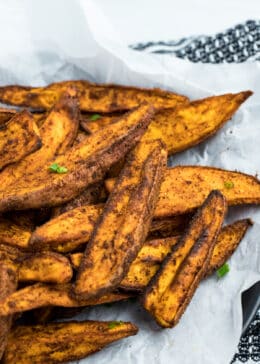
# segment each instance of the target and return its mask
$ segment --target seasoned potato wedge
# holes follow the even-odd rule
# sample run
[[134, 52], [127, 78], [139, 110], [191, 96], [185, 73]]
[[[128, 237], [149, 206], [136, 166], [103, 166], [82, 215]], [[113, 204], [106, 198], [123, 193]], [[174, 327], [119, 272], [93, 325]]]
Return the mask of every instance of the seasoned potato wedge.
[[[228, 205], [249, 204], [260, 204], [260, 183], [258, 179], [253, 176], [238, 172], [225, 170], [211, 167], [195, 166], [178, 166], [166, 170], [160, 191], [159, 199], [156, 206], [154, 216], [156, 218], [163, 218], [167, 216], [173, 216], [181, 214], [185, 214], [199, 207], [210, 192], [215, 189], [219, 190], [226, 198]], [[112, 191], [115, 181], [113, 178], [106, 181], [106, 187], [109, 192]]]
[[98, 131], [104, 127], [113, 123], [117, 121], [117, 119], [123, 115], [123, 113], [116, 113], [112, 114], [102, 114], [104, 115], [96, 114], [89, 114], [85, 115], [83, 114], [81, 115], [80, 124], [83, 129], [87, 132], [91, 134], [92, 134]]
[[34, 152], [41, 147], [41, 141], [39, 135], [39, 131], [37, 127], [31, 114], [27, 111], [23, 111], [14, 115], [9, 122], [0, 128], [0, 170], [7, 165], [14, 163], [19, 161], [26, 156]]
[[218, 191], [212, 191], [207, 198], [201, 207], [194, 216], [189, 227], [173, 250], [167, 257], [162, 265], [144, 292], [143, 300], [143, 304], [146, 310], [151, 313], [159, 325], [163, 327], [172, 327], [176, 325], [189, 303], [200, 281], [204, 276], [206, 271], [220, 230], [225, 216], [226, 208], [225, 197]]
[[74, 289], [74, 295], [87, 298], [100, 296], [106, 292], [110, 291], [118, 285], [127, 271], [131, 263], [135, 258], [145, 240], [153, 214], [153, 210], [157, 199], [161, 181], [162, 173], [166, 165], [167, 154], [164, 147], [160, 141], [139, 143], [128, 157], [125, 165], [119, 177], [114, 190], [104, 208], [103, 213], [98, 221], [88, 244], [78, 272]]
[[[174, 154], [180, 152], [196, 145], [212, 135], [223, 126], [224, 123], [229, 120], [242, 103], [250, 96], [252, 95], [252, 91], [246, 91], [235, 94], [226, 94], [218, 96], [214, 96], [188, 103], [181, 104], [177, 107], [158, 111], [155, 115], [145, 134], [144, 138], [151, 139], [161, 139], [167, 147], [169, 154]], [[81, 122], [82, 127], [87, 131], [91, 133], [96, 132], [105, 126], [115, 121], [115, 116], [110, 116], [98, 115], [96, 120], [85, 120]]]
[[0, 194], [2, 198], [4, 192], [11, 188], [18, 193], [18, 189], [20, 184], [28, 185], [28, 187], [36, 180], [39, 173], [44, 170], [47, 170], [52, 160], [56, 154], [65, 152], [71, 145], [76, 135], [79, 121], [78, 118], [78, 108], [74, 90], [68, 90], [57, 103], [49, 114], [46, 120], [40, 130], [40, 135], [42, 143], [42, 147], [40, 149], [24, 158], [18, 163], [6, 167], [0, 174], [0, 185], [1, 190]]
[[19, 106], [25, 106], [38, 109], [50, 109], [68, 87], [75, 87], [79, 93], [80, 109], [84, 111], [91, 112], [112, 113], [110, 112], [129, 110], [140, 105], [142, 102], [146, 101], [154, 105], [155, 108], [165, 108], [174, 107], [180, 103], [187, 102], [187, 98], [181, 95], [159, 89], [148, 89], [115, 85], [100, 85], [84, 81], [62, 81], [64, 82], [53, 83], [46, 87], [40, 87], [8, 86], [0, 87], [0, 101], [4, 103]]
[[92, 135], [76, 146], [70, 149], [67, 153], [56, 158], [51, 162], [57, 166], [67, 167], [65, 173], [53, 173], [46, 167], [32, 176], [27, 174], [25, 178], [16, 182], [15, 186], [11, 186], [0, 190], [0, 211], [5, 211], [14, 209], [18, 210], [32, 208], [49, 207], [62, 204], [72, 199], [81, 193], [87, 187], [92, 184], [101, 180], [104, 174], [109, 168], [114, 163], [125, 155], [139, 140], [149, 124], [153, 113], [153, 109], [149, 104], [144, 104], [130, 112], [116, 123], [103, 129], [98, 133]]
[[50, 285], [42, 283], [36, 283], [36, 284], [23, 288], [5, 297], [0, 301], [0, 316], [6, 316], [12, 314], [26, 311], [42, 307], [49, 306], [72, 307], [79, 307], [94, 306], [102, 304], [115, 302], [127, 299], [134, 296], [129, 293], [112, 292], [104, 295], [99, 298], [84, 300], [78, 300], [70, 296], [71, 284]]
[[[0, 263], [0, 301], [4, 300], [15, 291], [17, 285], [16, 266], [11, 260], [6, 259], [2, 260], [1, 258]], [[0, 361], [3, 355], [7, 342], [7, 336], [12, 324], [12, 315], [7, 315], [0, 318]]]
[[31, 239], [31, 231], [28, 229], [22, 228], [21, 226], [17, 225], [9, 220], [2, 218], [0, 218], [0, 242], [6, 244], [21, 248], [28, 248], [30, 237]]
[[19, 281], [33, 281], [53, 283], [59, 284], [60, 283], [65, 283], [69, 282], [72, 278], [73, 273], [72, 268], [68, 259], [64, 256], [60, 254], [52, 252], [42, 252], [40, 253], [35, 253], [29, 256], [20, 263], [19, 270]]
[[3, 360], [3, 364], [11, 364], [15, 363], [24, 364], [52, 364], [69, 362], [83, 358], [100, 350], [107, 345], [113, 342], [129, 336], [135, 335], [138, 330], [136, 326], [131, 323], [123, 322], [114, 322], [82, 321], [80, 322], [74, 321], [63, 323], [50, 323], [45, 325], [25, 326], [19, 326], [13, 329], [9, 336], [7, 345]]

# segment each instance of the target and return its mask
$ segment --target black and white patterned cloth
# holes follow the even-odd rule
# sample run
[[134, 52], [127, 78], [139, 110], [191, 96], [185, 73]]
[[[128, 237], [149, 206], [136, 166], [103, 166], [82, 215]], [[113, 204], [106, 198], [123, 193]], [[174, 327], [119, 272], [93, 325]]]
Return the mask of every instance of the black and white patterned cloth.
[[[260, 61], [260, 21], [250, 20], [243, 24], [239, 24], [234, 27], [213, 36], [202, 36], [183, 38], [178, 41], [167, 41], [140, 43], [129, 46], [135, 50], [158, 54], [171, 54], [180, 58], [194, 62], [211, 63], [215, 64], [220, 63], [238, 63], [248, 61]], [[246, 332], [242, 337], [238, 346], [238, 350], [233, 359], [232, 364], [236, 364], [250, 362], [260, 363], [260, 309]]]
[[260, 21], [250, 20], [243, 24], [239, 24], [233, 28], [231, 28], [224, 32], [211, 36], [202, 36], [183, 38], [177, 41], [164, 41], [156, 42], [140, 43], [130, 46], [132, 48], [139, 51], [144, 51], [149, 53], [166, 54], [172, 54], [177, 57], [189, 60], [193, 62], [212, 63], [223, 63], [240, 62], [260, 60]]

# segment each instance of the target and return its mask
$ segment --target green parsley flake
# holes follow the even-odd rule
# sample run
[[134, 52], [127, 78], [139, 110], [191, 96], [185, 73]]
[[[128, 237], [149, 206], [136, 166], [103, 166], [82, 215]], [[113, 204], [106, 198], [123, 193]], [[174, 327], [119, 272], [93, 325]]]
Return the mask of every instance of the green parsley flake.
[[225, 188], [230, 189], [234, 188], [234, 183], [231, 181], [225, 181], [224, 184]]
[[51, 172], [60, 174], [67, 173], [68, 171], [68, 169], [67, 168], [63, 166], [59, 166], [57, 163], [53, 163], [49, 168], [49, 169]]
[[124, 323], [121, 321], [111, 321], [113, 322], [109, 322], [108, 325], [109, 329], [112, 329], [118, 326], [120, 326]]
[[229, 265], [226, 263], [220, 267], [217, 271], [217, 274], [218, 278], [221, 278], [227, 274], [230, 270]]
[[101, 115], [99, 114], [94, 114], [90, 116], [90, 120], [95, 121], [101, 118]]

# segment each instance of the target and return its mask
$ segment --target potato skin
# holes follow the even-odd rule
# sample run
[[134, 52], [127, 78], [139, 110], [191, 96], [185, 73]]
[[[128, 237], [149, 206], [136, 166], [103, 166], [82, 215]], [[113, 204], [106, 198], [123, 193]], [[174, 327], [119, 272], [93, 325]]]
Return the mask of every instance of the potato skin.
[[101, 180], [104, 174], [109, 168], [114, 163], [124, 156], [139, 140], [149, 124], [154, 111], [152, 107], [148, 104], [144, 104], [130, 112], [116, 123], [87, 138], [64, 155], [59, 156], [51, 162], [67, 168], [67, 173], [51, 173], [47, 167], [32, 176], [27, 176], [13, 186], [0, 190], [0, 211], [8, 211], [14, 209], [18, 210], [22, 209], [46, 207], [56, 206], [64, 203], [72, 199], [81, 193], [87, 187], [92, 184]]
[[3, 364], [11, 364], [15, 363], [24, 364], [29, 364], [33, 363], [38, 364], [52, 364], [68, 362], [81, 359], [98, 351], [107, 345], [113, 342], [129, 336], [135, 335], [139, 329], [130, 322], [119, 322], [115, 327], [110, 328], [116, 324], [114, 322], [84, 321], [71, 321], [64, 323], [51, 323], [43, 325], [27, 326], [19, 326], [13, 329], [9, 336], [7, 345], [3, 360]]
[[99, 296], [114, 289], [119, 284], [144, 242], [148, 231], [161, 182], [162, 173], [166, 165], [167, 153], [161, 141], [145, 142], [141, 141], [136, 147], [128, 156], [126, 163], [119, 177], [116, 185], [105, 206], [102, 214], [96, 225], [86, 249], [77, 276], [73, 294], [77, 297], [89, 298]]
[[142, 300], [145, 309], [150, 312], [160, 326], [165, 327], [172, 327], [176, 325], [189, 303], [195, 291], [205, 274], [225, 216], [226, 210], [226, 204], [224, 196], [217, 190], [211, 192], [205, 201], [202, 206], [194, 216], [189, 227], [172, 251], [164, 261], [162, 265], [145, 290]]
[[0, 170], [7, 165], [14, 163], [19, 161], [29, 154], [33, 153], [41, 147], [41, 140], [39, 136], [39, 131], [37, 126], [34, 121], [33, 117], [30, 113], [26, 111], [22, 111], [22, 112], [15, 114], [8, 123], [1, 127], [0, 128]]
[[[260, 181], [252, 175], [234, 171], [230, 171], [212, 167], [202, 166], [177, 166], [172, 168], [168, 168], [165, 173], [161, 186], [159, 198], [154, 213], [154, 218], [164, 218], [170, 216], [182, 215], [193, 211], [201, 205], [211, 190], [219, 190], [225, 197], [229, 206], [243, 204], [260, 204]], [[115, 181], [114, 179], [110, 179], [105, 182], [108, 192], [112, 191]]]
[[157, 88], [149, 89], [109, 84], [96, 84], [81, 80], [77, 81], [66, 81], [54, 83], [44, 87], [28, 87], [16, 85], [0, 87], [0, 101], [4, 103], [19, 106], [25, 106], [38, 109], [48, 109], [52, 107], [54, 103], [58, 100], [61, 94], [69, 87], [73, 87], [77, 89], [79, 95], [80, 107], [81, 111], [92, 112], [110, 113], [117, 111], [127, 111], [138, 106], [145, 101], [153, 104], [155, 108], [165, 108], [174, 107], [179, 104], [188, 101], [187, 97]]

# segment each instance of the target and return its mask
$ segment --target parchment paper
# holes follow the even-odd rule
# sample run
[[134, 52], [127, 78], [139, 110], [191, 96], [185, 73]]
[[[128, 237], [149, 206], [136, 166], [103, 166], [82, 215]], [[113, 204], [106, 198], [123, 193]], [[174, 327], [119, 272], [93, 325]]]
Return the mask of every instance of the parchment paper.
[[[44, 2], [11, 0], [7, 2], [0, 2], [0, 85], [17, 83], [32, 85], [44, 85], [51, 82], [67, 79], [87, 79], [98, 82], [111, 82], [132, 85], [163, 87], [187, 95], [193, 99], [213, 94], [251, 89], [255, 94], [241, 108], [232, 120], [215, 136], [198, 146], [171, 158], [171, 165], [183, 164], [208, 165], [255, 174], [260, 172], [260, 76], [259, 63], [212, 65], [194, 64], [168, 56], [155, 56], [131, 51], [120, 44], [120, 31], [111, 25], [92, 1], [79, 1], [45, 0]], [[180, 364], [228, 364], [232, 358], [239, 340], [242, 325], [241, 292], [260, 279], [260, 208], [254, 207], [239, 208], [230, 209], [227, 222], [244, 217], [252, 217], [254, 224], [230, 260], [230, 273], [220, 281], [214, 276], [202, 282], [178, 326], [173, 329], [161, 330], [136, 302], [121, 303], [89, 309], [79, 316], [80, 319], [117, 320], [129, 320], [137, 324], [140, 330], [138, 335], [121, 341], [82, 361], [82, 363], [117, 364], [175, 363]]]

